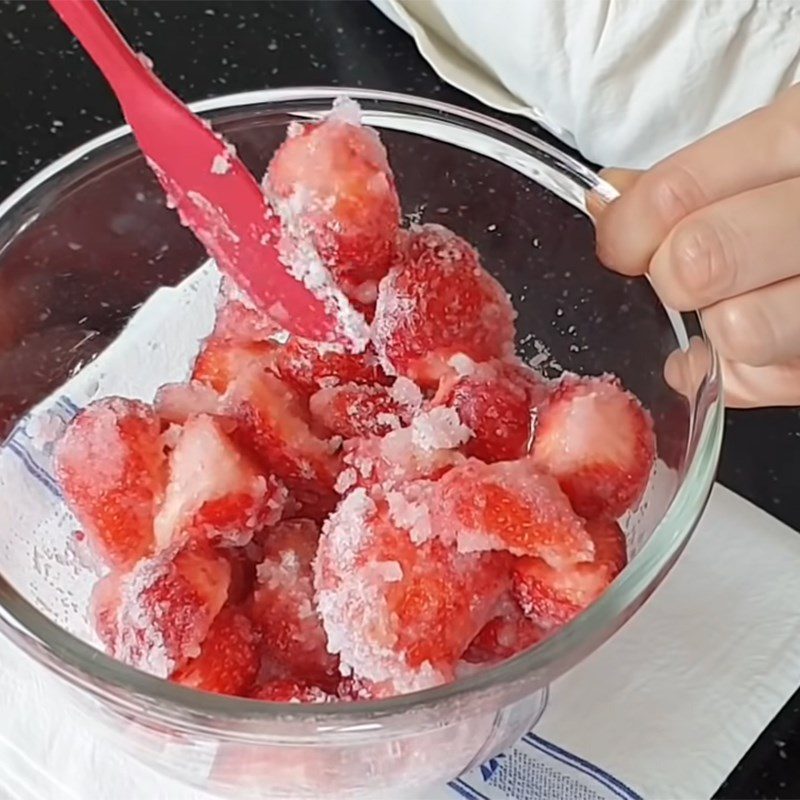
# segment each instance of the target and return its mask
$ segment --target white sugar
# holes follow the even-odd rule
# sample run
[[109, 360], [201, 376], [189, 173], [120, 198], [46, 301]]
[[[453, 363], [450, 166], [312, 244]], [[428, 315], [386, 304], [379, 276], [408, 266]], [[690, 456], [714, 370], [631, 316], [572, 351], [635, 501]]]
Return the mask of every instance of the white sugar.
[[389, 393], [393, 400], [413, 411], [421, 408], [423, 401], [423, 395], [419, 386], [413, 381], [400, 375], [389, 389]]
[[421, 544], [430, 539], [433, 535], [428, 507], [423, 501], [411, 501], [406, 495], [399, 491], [391, 491], [386, 493], [386, 498], [389, 508], [390, 519], [394, 525], [408, 531], [410, 539], [416, 544]]
[[477, 366], [474, 361], [463, 353], [456, 353], [450, 357], [447, 363], [456, 373], [460, 377], [467, 377], [474, 374]]
[[353, 467], [348, 467], [340, 472], [338, 476], [334, 487], [335, 491], [341, 495], [348, 493], [349, 489], [356, 485], [358, 478], [356, 471]]
[[472, 431], [462, 423], [456, 410], [448, 407], [437, 407], [414, 418], [411, 425], [413, 443], [424, 451], [431, 451], [442, 449], [453, 449], [467, 442], [472, 435]]

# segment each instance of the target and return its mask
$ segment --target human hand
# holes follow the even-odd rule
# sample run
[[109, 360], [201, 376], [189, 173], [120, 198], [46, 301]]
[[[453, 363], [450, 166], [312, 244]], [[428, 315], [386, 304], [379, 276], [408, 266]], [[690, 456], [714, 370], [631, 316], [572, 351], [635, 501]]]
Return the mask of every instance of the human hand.
[[680, 311], [701, 310], [707, 334], [721, 356], [727, 405], [735, 406], [800, 405], [800, 83], [770, 104], [711, 134], [643, 172], [608, 170], [603, 175], [623, 194], [596, 216], [598, 258], [612, 269], [630, 276], [649, 273], [653, 286], [666, 305]]

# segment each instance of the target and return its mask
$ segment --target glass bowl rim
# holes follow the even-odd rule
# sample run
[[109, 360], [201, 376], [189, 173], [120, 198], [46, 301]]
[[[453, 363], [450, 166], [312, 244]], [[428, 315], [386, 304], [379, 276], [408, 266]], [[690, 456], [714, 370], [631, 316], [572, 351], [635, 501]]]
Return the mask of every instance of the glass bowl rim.
[[[572, 622], [530, 650], [444, 685], [387, 699], [323, 704], [271, 703], [192, 690], [148, 674], [109, 657], [57, 625], [25, 599], [0, 575], [0, 630], [30, 656], [75, 685], [120, 704], [116, 689], [157, 702], [166, 713], [189, 713], [201, 719], [211, 718], [216, 722], [255, 722], [281, 719], [349, 722], [366, 717], [374, 719], [412, 710], [427, 710], [455, 699], [519, 681], [571, 652], [588, 634], [607, 625], [609, 619], [627, 618], [627, 614], [658, 576], [668, 569], [694, 530], [710, 494], [720, 450], [723, 427], [723, 403], [717, 354], [703, 331], [702, 336], [711, 356], [710, 384], [718, 386], [717, 397], [710, 400], [708, 417], [694, 438], [695, 446], [682, 480], [663, 517], [637, 555], [604, 594]], [[188, 104], [197, 113], [288, 101], [331, 100], [343, 95], [358, 100], [390, 103], [403, 106], [404, 112], [429, 111], [480, 127], [489, 135], [502, 134], [551, 158], [574, 174], [580, 175], [601, 200], [608, 202], [617, 196], [616, 190], [591, 170], [556, 147], [509, 124], [482, 113], [427, 98], [366, 88], [314, 86], [256, 90], [213, 97]], [[130, 126], [123, 125], [95, 137], [67, 153], [29, 178], [0, 204], [0, 219], [48, 180], [100, 148], [131, 134]]]

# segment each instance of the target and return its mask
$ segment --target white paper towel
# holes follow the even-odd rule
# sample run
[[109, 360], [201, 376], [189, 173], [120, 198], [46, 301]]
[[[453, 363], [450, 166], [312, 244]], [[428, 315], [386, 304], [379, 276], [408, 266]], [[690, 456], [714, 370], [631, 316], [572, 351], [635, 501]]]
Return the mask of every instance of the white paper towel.
[[[442, 788], [438, 798], [557, 800], [608, 798], [708, 798], [800, 683], [800, 536], [722, 487], [717, 487], [698, 531], [666, 582], [619, 634], [553, 686], [548, 707], [536, 730], [509, 752]], [[191, 357], [211, 325], [218, 275], [208, 265], [175, 289], [160, 289], [136, 315], [122, 336], [99, 358], [35, 411], [0, 452], [0, 519], [37, 526], [43, 543], [48, 533], [63, 537], [71, 526], [47, 482], [49, 441], [65, 419], [97, 395], [122, 394], [150, 399], [161, 382], [185, 379]], [[114, 750], [88, 719], [76, 727], [69, 699], [59, 682], [0, 637], [0, 798], [102, 800], [202, 800], [211, 796], [176, 784]], [[68, 558], [51, 563], [53, 583], [58, 585], [58, 569], [70, 570]], [[55, 599], [40, 596], [40, 603], [51, 606]]]

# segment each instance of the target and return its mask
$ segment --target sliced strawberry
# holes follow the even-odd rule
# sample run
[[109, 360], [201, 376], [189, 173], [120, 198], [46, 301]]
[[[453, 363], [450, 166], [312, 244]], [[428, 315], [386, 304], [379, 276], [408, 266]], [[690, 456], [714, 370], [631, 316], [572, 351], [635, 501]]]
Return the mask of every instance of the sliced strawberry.
[[65, 500], [81, 524], [91, 544], [106, 562], [116, 568], [128, 567], [154, 550], [153, 519], [163, 493], [166, 480], [165, 459], [161, 438], [161, 422], [151, 408], [140, 402], [118, 398], [106, 398], [90, 405], [73, 420], [56, 446], [56, 472]]
[[342, 699], [316, 686], [303, 682], [281, 679], [276, 679], [260, 685], [251, 696], [254, 699], [270, 702], [293, 703], [313, 703], [332, 702]]
[[302, 397], [307, 398], [320, 389], [342, 384], [351, 383], [371, 385], [378, 384], [388, 384], [390, 380], [383, 371], [373, 350], [368, 348], [364, 353], [357, 354], [340, 352], [327, 346], [296, 337], [291, 337], [275, 354], [274, 372]]
[[239, 374], [249, 369], [258, 368], [265, 370], [271, 367], [274, 362], [279, 345], [270, 341], [258, 342], [244, 342], [210, 339], [203, 347], [195, 363], [192, 379], [210, 387], [218, 393], [224, 393]]
[[468, 552], [494, 549], [507, 550], [517, 556], [534, 555], [557, 567], [592, 560], [594, 548], [583, 521], [574, 513], [567, 498], [553, 478], [537, 470], [529, 458], [510, 462], [499, 462], [489, 466], [474, 460], [449, 472], [437, 483], [436, 521], [435, 525], [441, 536], [456, 541], [460, 550]]
[[104, 639], [111, 655], [159, 677], [167, 677], [197, 655], [213, 621], [227, 598], [230, 576], [230, 567], [227, 561], [202, 540], [191, 540], [186, 545], [164, 552], [153, 558], [139, 561], [131, 572], [115, 584], [111, 581], [95, 598], [95, 616], [100, 636]]
[[541, 379], [535, 384], [534, 373], [527, 374], [513, 365], [496, 361], [478, 365], [468, 361], [467, 365], [446, 374], [440, 382], [434, 404], [446, 405], [456, 409], [463, 424], [471, 430], [473, 435], [463, 448], [465, 453], [488, 463], [517, 459], [527, 455], [532, 437], [532, 422], [538, 406], [547, 395], [546, 383]]
[[333, 691], [339, 680], [338, 658], [328, 653], [326, 636], [316, 609], [313, 584], [312, 561], [315, 557], [320, 528], [312, 521], [305, 518], [283, 522], [265, 532], [261, 538], [264, 554], [263, 562], [257, 568], [258, 577], [249, 612], [262, 638], [266, 672], [273, 677], [301, 679]]
[[591, 562], [576, 564], [558, 571], [539, 558], [521, 558], [514, 564], [514, 593], [526, 615], [542, 626], [551, 627], [566, 623], [600, 596], [627, 563], [627, 547], [624, 535], [616, 522], [600, 520], [586, 522], [587, 530], [594, 544], [595, 556]]
[[250, 459], [237, 448], [226, 434], [220, 421], [206, 415], [189, 418], [182, 428], [176, 445], [169, 458], [169, 479], [163, 503], [155, 520], [154, 530], [158, 547], [166, 547], [174, 538], [184, 534], [199, 536], [234, 545], [244, 545], [251, 539], [255, 530], [279, 521], [287, 496], [286, 488], [273, 477], [262, 474]]
[[264, 311], [245, 305], [242, 301], [230, 296], [232, 292], [227, 286], [221, 294], [221, 301], [218, 307], [215, 326], [210, 338], [219, 341], [243, 342], [247, 343], [268, 341], [283, 333], [280, 328]]
[[187, 383], [166, 384], [157, 391], [154, 403], [155, 409], [160, 418], [166, 422], [178, 424], [183, 424], [189, 417], [201, 414], [214, 415], [220, 414], [220, 398], [216, 391], [199, 381], [191, 381]]
[[240, 612], [232, 608], [226, 608], [219, 613], [210, 628], [200, 648], [200, 654], [171, 676], [171, 680], [184, 686], [209, 692], [231, 695], [245, 695], [254, 684], [260, 665], [258, 638], [248, 618]]
[[392, 261], [400, 214], [399, 202], [385, 151], [375, 131], [359, 124], [357, 108], [352, 114], [342, 114], [335, 111], [322, 123], [295, 127], [273, 157], [265, 181], [265, 187], [273, 205], [278, 211], [287, 230], [294, 235], [310, 237], [323, 260], [342, 289], [357, 300], [363, 300], [387, 271]]
[[363, 385], [350, 383], [321, 390], [310, 397], [310, 410], [313, 419], [325, 429], [346, 439], [371, 435], [381, 436], [409, 424], [416, 409], [395, 398], [390, 388], [379, 385]]
[[382, 437], [369, 437], [345, 442], [344, 469], [338, 478], [337, 489], [343, 493], [353, 486], [379, 486], [388, 490], [414, 480], [425, 478], [435, 480], [455, 466], [464, 463], [465, 459], [458, 449], [469, 439], [471, 432], [461, 424], [457, 412], [449, 408], [439, 407], [413, 416], [411, 427], [391, 432]]
[[447, 363], [454, 355], [463, 354], [476, 363], [513, 354], [515, 313], [508, 296], [499, 283], [481, 267], [476, 251], [460, 237], [439, 225], [426, 225], [412, 230], [405, 242], [399, 261], [381, 282], [372, 330], [372, 338], [377, 352], [386, 369], [412, 379], [422, 386], [433, 387], [447, 370]]
[[637, 503], [645, 489], [655, 458], [656, 448], [651, 418], [636, 398], [612, 378], [581, 378], [566, 376], [553, 394], [550, 400], [539, 412], [533, 451], [533, 457], [537, 466], [553, 475], [569, 497], [577, 513], [587, 518], [616, 519]]
[[464, 661], [475, 664], [492, 663], [504, 660], [531, 647], [543, 639], [547, 631], [524, 615], [515, 599], [510, 594], [502, 599], [496, 612], [497, 615], [486, 624], [472, 641], [463, 657]]
[[325, 525], [315, 563], [318, 606], [328, 635], [329, 649], [341, 655], [343, 668], [372, 683], [391, 686], [394, 693], [423, 689], [453, 679], [458, 660], [476, 634], [490, 618], [500, 596], [510, 588], [509, 559], [505, 553], [463, 554], [435, 537], [416, 543], [407, 530], [394, 520], [387, 501], [371, 499], [363, 488], [351, 491]]

